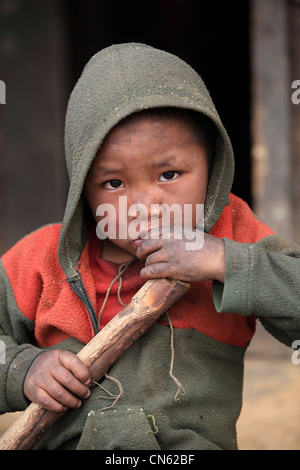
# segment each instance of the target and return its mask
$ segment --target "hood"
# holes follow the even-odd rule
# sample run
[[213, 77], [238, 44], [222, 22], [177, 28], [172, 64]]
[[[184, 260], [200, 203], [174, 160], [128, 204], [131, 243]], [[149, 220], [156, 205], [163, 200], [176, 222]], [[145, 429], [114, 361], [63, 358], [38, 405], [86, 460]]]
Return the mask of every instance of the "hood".
[[171, 107], [191, 109], [206, 115], [213, 121], [218, 131], [217, 141], [210, 173], [205, 206], [205, 231], [209, 232], [229, 202], [229, 195], [233, 181], [234, 163], [232, 147], [226, 131], [223, 126], [205, 84], [197, 73], [181, 59], [167, 52], [143, 44], [129, 43], [127, 44], [113, 45], [95, 54], [86, 65], [70, 97], [66, 114], [65, 133], [65, 153], [70, 182], [69, 192], [61, 231], [58, 254], [60, 264], [68, 279], [73, 280], [78, 276], [75, 270], [86, 241], [85, 203], [82, 194], [85, 178], [95, 156], [106, 135], [121, 120], [133, 113], [145, 109], [159, 107]]

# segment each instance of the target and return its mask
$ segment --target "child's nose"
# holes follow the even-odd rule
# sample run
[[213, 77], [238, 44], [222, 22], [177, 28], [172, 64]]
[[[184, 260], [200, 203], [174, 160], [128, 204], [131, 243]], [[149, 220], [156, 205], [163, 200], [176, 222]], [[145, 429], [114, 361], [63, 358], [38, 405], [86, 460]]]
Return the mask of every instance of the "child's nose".
[[131, 194], [131, 198], [130, 205], [141, 205], [145, 206], [150, 212], [151, 206], [151, 205], [156, 204], [162, 204], [163, 202], [159, 191], [157, 187], [155, 188], [151, 188], [152, 187], [145, 189], [146, 188], [141, 188], [141, 190]]

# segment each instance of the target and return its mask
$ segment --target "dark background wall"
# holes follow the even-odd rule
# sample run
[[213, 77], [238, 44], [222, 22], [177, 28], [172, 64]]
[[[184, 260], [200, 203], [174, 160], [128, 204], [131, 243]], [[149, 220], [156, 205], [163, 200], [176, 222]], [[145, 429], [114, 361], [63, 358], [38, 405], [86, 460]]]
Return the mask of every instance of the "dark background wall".
[[66, 199], [68, 183], [64, 160], [63, 136], [64, 118], [68, 97], [85, 64], [95, 52], [113, 43], [128, 42], [143, 42], [176, 54], [191, 64], [202, 76], [210, 92], [232, 141], [236, 157], [236, 175], [233, 191], [251, 204], [250, 146], [249, 127], [250, 98], [249, 33], [249, 1], [235, 2], [187, 0], [158, 0], [139, 2], [124, 2], [108, 0], [0, 0], [0, 79], [6, 83], [6, 105], [0, 105], [0, 253], [4, 252], [22, 236], [44, 224], [61, 220]]
[[233, 190], [251, 204], [250, 179], [250, 149], [249, 124], [250, 108], [249, 1], [235, 2], [187, 0], [155, 0], [143, 2], [129, 2], [88, 0], [88, 8], [83, 8], [82, 0], [68, 0], [65, 5], [69, 31], [71, 68], [73, 82], [78, 78], [84, 65], [95, 52], [111, 44], [125, 42], [142, 42], [168, 51], [177, 55], [194, 67], [205, 81], [233, 143], [236, 156], [237, 174]]

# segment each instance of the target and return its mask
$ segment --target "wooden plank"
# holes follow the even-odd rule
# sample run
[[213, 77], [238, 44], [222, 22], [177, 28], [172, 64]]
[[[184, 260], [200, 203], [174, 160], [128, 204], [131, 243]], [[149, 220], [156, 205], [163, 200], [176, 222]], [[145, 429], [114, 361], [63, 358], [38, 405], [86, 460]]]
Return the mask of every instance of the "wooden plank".
[[67, 180], [64, 159], [64, 118], [67, 95], [66, 90], [66, 70], [64, 30], [61, 11], [63, 6], [59, 0], [29, 0], [25, 2], [2, 0], [0, 4], [0, 79], [6, 83], [6, 103], [0, 106], [0, 255], [24, 235], [44, 224], [61, 220], [67, 192]]
[[251, 9], [251, 51], [252, 73], [252, 120], [251, 124], [252, 140], [252, 185], [254, 210], [260, 218], [279, 234], [291, 238], [293, 234], [292, 200], [291, 189], [291, 157], [290, 134], [290, 88], [287, 33], [287, 11], [286, 2], [281, 0], [252, 0]]
[[[292, 204], [294, 227], [293, 239], [300, 244], [300, 104], [294, 104], [291, 99], [291, 144], [292, 166]], [[288, 7], [289, 11], [288, 16], [289, 45], [290, 67], [290, 82], [292, 83], [296, 80], [300, 80], [300, 1], [298, 0], [297, 1], [289, 2]], [[297, 90], [291, 89], [291, 94]], [[297, 92], [298, 97], [300, 96]]]

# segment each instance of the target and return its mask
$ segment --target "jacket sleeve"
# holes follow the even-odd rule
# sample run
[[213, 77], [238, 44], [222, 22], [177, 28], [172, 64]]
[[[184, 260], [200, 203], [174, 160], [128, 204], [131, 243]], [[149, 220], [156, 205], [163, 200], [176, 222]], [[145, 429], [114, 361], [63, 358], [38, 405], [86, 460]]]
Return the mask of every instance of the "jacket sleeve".
[[220, 313], [230, 312], [239, 314], [243, 316], [255, 315], [272, 335], [287, 346], [292, 347], [292, 342], [300, 337], [300, 246], [277, 235], [270, 235], [255, 243], [240, 243], [228, 239], [224, 239], [226, 250], [226, 260], [225, 281], [224, 285], [218, 282], [213, 282], [213, 293], [216, 310]]
[[1, 261], [0, 268], [0, 338], [2, 351], [0, 369], [0, 413], [5, 412], [23, 410], [29, 403], [23, 393], [23, 383], [27, 372], [30, 366], [33, 361], [41, 351], [34, 344], [34, 324], [24, 316], [20, 312], [16, 304], [13, 293]]
[[[23, 392], [23, 384], [27, 373], [32, 363], [37, 356], [47, 349], [35, 347], [34, 330], [34, 322], [23, 315], [17, 306], [12, 288], [1, 261], [0, 262], [0, 368], [0, 413], [25, 410], [29, 403]], [[69, 338], [54, 347], [69, 350], [77, 354], [83, 344], [73, 338]]]

